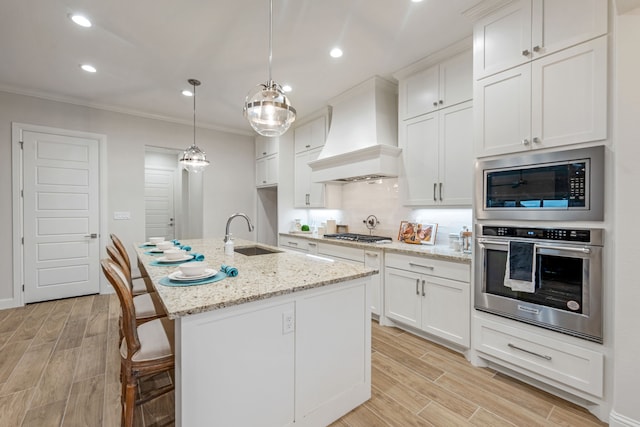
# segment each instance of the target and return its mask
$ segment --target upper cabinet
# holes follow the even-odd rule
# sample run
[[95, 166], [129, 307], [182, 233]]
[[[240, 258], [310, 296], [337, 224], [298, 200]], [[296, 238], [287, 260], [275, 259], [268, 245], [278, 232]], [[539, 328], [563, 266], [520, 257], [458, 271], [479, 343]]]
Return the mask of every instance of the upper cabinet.
[[255, 142], [256, 160], [270, 155], [277, 154], [279, 145], [279, 139], [270, 137], [260, 136], [255, 136]]
[[519, 0], [479, 20], [474, 27], [474, 109], [475, 155], [479, 157], [504, 154], [602, 140], [607, 138], [607, 49], [607, 0]]
[[400, 120], [406, 120], [443, 108], [458, 104], [472, 99], [473, 93], [473, 69], [471, 52], [467, 51], [456, 55], [441, 62], [409, 76], [400, 79], [399, 86], [399, 112]]
[[509, 6], [479, 20], [474, 26], [474, 77], [480, 79], [488, 76], [595, 38], [607, 33], [608, 2], [604, 0], [518, 0]]
[[295, 153], [299, 153], [315, 149], [323, 146], [325, 142], [327, 130], [326, 117], [322, 116], [310, 122], [300, 126], [294, 130], [294, 139]]

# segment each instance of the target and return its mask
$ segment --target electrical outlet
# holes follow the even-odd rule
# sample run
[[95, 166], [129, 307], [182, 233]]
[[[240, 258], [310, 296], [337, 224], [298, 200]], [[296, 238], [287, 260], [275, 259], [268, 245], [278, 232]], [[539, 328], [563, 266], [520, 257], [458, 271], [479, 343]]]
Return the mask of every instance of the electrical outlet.
[[294, 332], [295, 328], [295, 316], [293, 311], [290, 311], [282, 313], [282, 317], [283, 323], [282, 325], [283, 329], [282, 333], [284, 334], [288, 334]]

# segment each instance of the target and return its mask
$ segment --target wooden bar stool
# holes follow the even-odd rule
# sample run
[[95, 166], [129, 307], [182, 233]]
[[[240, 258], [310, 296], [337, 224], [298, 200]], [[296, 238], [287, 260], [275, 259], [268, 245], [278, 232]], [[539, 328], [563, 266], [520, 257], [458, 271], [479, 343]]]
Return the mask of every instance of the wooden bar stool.
[[[125, 247], [122, 242], [115, 234], [111, 233], [110, 237], [114, 245], [124, 260], [130, 273], [132, 272], [131, 260]], [[148, 277], [146, 273], [143, 268], [139, 268], [140, 276], [134, 276], [131, 274], [133, 279], [144, 278]], [[141, 262], [138, 262], [139, 267]]]
[[149, 376], [173, 370], [175, 366], [174, 351], [174, 327], [173, 322], [167, 318], [156, 319], [137, 326], [133, 300], [124, 271], [117, 263], [110, 259], [102, 259], [101, 264], [103, 272], [116, 291], [121, 305], [123, 320], [121, 325], [123, 338], [120, 346], [122, 395], [121, 393], [122, 412], [121, 425], [125, 427], [133, 427], [135, 407], [158, 397], [174, 388], [173, 384], [167, 385], [151, 391], [137, 399], [138, 391], [138, 382], [141, 377]]
[[126, 274], [130, 284], [133, 296], [148, 293], [155, 292], [155, 291], [149, 277], [131, 278], [131, 270], [126, 261], [128, 258], [123, 257], [120, 251], [118, 251], [116, 246], [111, 245], [107, 245], [106, 250], [108, 255], [113, 261], [117, 262]]

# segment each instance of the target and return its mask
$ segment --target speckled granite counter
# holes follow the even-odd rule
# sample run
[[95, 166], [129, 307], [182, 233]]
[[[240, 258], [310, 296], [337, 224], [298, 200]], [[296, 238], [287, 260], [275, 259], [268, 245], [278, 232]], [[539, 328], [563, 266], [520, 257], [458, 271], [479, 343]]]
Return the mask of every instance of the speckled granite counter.
[[[135, 248], [139, 259], [153, 282], [170, 318], [174, 318], [250, 302], [368, 276], [376, 274], [377, 270], [341, 262], [331, 263], [301, 254], [292, 253], [287, 251], [271, 254], [252, 256], [247, 256], [237, 253], [232, 256], [224, 255], [222, 238], [185, 240], [180, 243], [191, 245], [193, 252], [205, 254], [205, 262], [209, 268], [219, 269], [222, 264], [230, 265], [238, 269], [239, 273], [238, 277], [229, 277], [218, 282], [203, 285], [182, 287], [169, 287], [158, 284], [160, 279], [177, 270], [177, 265], [157, 266], [149, 264], [159, 257], [145, 254], [148, 248], [141, 248], [136, 243]], [[234, 239], [236, 248], [255, 245], [255, 242]], [[259, 244], [264, 247], [270, 246]]]
[[376, 244], [356, 242], [334, 239], [330, 239], [315, 237], [311, 234], [285, 233], [280, 233], [281, 236], [286, 236], [305, 239], [314, 241], [359, 248], [368, 249], [381, 249], [385, 251], [421, 256], [449, 261], [471, 264], [472, 254], [468, 254], [452, 250], [448, 246], [430, 245], [418, 245], [408, 244], [396, 241], [389, 243]]

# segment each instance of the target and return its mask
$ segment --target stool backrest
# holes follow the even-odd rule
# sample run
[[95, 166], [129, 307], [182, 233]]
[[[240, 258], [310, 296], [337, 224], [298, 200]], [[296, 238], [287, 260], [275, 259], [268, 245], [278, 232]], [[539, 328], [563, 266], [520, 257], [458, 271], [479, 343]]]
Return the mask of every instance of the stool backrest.
[[110, 237], [114, 245], [118, 251], [121, 255], [126, 264], [127, 269], [131, 272], [131, 262], [128, 254], [123, 243], [122, 242], [115, 234], [111, 233]]
[[122, 257], [119, 251], [112, 245], [106, 245], [106, 251], [110, 259], [119, 265], [122, 270], [127, 282], [129, 286], [130, 291], [132, 291], [132, 282], [131, 273], [127, 266], [125, 261]]

